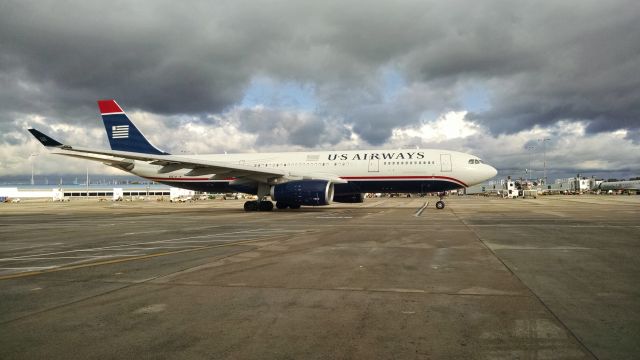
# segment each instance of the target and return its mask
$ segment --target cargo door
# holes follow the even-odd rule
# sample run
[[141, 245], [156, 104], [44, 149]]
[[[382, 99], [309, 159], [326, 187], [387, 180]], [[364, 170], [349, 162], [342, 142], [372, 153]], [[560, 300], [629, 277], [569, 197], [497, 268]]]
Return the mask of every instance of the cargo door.
[[441, 154], [440, 157], [441, 168], [441, 172], [451, 172], [452, 170], [451, 155], [449, 154]]

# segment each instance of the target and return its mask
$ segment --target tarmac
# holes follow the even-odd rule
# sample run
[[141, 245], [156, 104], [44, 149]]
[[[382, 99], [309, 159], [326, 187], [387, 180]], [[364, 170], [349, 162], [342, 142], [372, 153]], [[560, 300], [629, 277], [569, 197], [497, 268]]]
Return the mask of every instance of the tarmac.
[[363, 204], [337, 204], [326, 207], [266, 212], [243, 212], [241, 200], [211, 200], [187, 203], [145, 201], [116, 203], [77, 199], [67, 203], [26, 202], [0, 205], [0, 359], [120, 359], [125, 358], [230, 359], [637, 359], [640, 351], [640, 196], [551, 196], [534, 199], [505, 199], [462, 196], [447, 198], [445, 210], [435, 210], [436, 197], [367, 199]]

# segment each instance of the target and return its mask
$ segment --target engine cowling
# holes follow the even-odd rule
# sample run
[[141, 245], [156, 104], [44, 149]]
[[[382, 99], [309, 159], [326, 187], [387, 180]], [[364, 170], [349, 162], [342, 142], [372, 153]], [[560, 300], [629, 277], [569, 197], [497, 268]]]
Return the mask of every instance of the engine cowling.
[[317, 206], [328, 205], [333, 201], [334, 191], [334, 186], [332, 182], [321, 180], [297, 180], [273, 186], [271, 189], [271, 198], [276, 201], [288, 204], [312, 206]]
[[355, 194], [334, 195], [333, 201], [335, 202], [346, 203], [363, 203], [364, 201], [364, 194], [360, 193]]

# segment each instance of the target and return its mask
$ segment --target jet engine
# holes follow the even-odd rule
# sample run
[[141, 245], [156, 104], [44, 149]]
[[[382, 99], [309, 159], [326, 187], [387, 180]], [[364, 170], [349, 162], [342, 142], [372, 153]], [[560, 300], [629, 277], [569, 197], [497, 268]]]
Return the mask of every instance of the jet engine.
[[334, 186], [332, 182], [321, 180], [297, 180], [273, 186], [270, 194], [272, 199], [282, 204], [293, 205], [319, 206], [328, 205], [332, 202], [334, 194]]
[[360, 193], [359, 193], [354, 194], [334, 195], [333, 201], [335, 202], [346, 203], [363, 203], [364, 201], [364, 194]]

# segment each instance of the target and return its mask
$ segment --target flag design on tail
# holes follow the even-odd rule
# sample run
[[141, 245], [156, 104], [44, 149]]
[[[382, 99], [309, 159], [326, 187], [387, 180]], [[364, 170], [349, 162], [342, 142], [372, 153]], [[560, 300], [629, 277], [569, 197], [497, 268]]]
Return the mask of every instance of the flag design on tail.
[[98, 105], [102, 116], [109, 141], [112, 150], [135, 152], [160, 155], [169, 153], [160, 150], [148, 141], [141, 132], [126, 115], [120, 106], [113, 100], [99, 100]]

